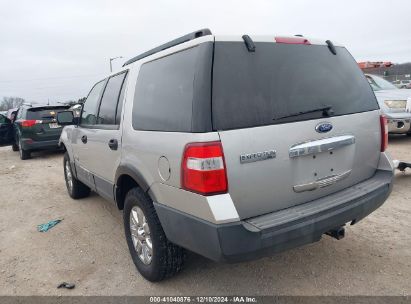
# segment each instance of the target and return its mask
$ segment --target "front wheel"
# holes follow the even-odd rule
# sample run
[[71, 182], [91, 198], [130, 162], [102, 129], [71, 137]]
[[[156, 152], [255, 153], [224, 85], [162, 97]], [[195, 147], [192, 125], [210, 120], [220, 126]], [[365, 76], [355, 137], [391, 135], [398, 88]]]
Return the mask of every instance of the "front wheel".
[[72, 170], [68, 153], [66, 152], [63, 159], [64, 173], [66, 184], [67, 189], [69, 194], [71, 198], [76, 199], [84, 198], [85, 197], [89, 196], [91, 189], [84, 184], [75, 178], [75, 177]]
[[182, 248], [168, 241], [151, 200], [140, 188], [137, 187], [130, 190], [126, 195], [123, 218], [126, 238], [131, 256], [136, 267], [143, 277], [152, 282], [159, 281], [177, 274], [182, 269], [185, 258], [185, 250]]

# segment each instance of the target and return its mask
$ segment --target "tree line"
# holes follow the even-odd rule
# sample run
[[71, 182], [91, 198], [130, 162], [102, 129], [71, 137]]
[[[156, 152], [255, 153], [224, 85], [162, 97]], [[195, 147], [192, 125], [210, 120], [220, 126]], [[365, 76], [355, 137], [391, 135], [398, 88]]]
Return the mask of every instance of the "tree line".
[[3, 98], [0, 102], [0, 111], [6, 111], [13, 108], [17, 108], [21, 106], [25, 101], [23, 98], [17, 97], [3, 97]]
[[[25, 99], [18, 97], [3, 97], [3, 98], [0, 102], [0, 111], [7, 111], [7, 110], [20, 107], [21, 105], [25, 103]], [[79, 104], [80, 103], [84, 103], [86, 97], [82, 97], [84, 98], [81, 98], [76, 101], [72, 100], [64, 102], [64, 104], [71, 105]]]

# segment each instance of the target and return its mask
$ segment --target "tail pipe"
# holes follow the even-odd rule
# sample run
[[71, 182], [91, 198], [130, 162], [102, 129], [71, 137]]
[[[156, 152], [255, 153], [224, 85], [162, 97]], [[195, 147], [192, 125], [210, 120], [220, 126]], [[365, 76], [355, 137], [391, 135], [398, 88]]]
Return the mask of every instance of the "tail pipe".
[[411, 168], [411, 163], [401, 162], [400, 161], [397, 167], [397, 169], [403, 172], [405, 172], [406, 167], [407, 168]]
[[329, 231], [325, 233], [325, 234], [334, 238], [338, 240], [340, 240], [344, 238], [345, 234], [345, 228], [341, 226], [341, 227], [336, 228], [332, 229]]

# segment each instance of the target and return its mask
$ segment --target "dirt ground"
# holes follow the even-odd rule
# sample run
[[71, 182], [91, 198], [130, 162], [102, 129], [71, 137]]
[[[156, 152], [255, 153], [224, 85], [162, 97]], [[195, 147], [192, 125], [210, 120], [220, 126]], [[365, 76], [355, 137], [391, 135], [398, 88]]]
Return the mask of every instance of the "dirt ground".
[[[347, 228], [345, 239], [338, 241], [325, 236], [320, 242], [256, 261], [237, 264], [218, 264], [194, 254], [190, 254], [184, 271], [177, 276], [161, 283], [151, 283], [144, 280], [136, 271], [129, 255], [123, 232], [122, 215], [115, 206], [94, 194], [86, 199], [75, 201], [69, 198], [64, 182], [61, 152], [51, 152], [35, 153], [31, 160], [21, 161], [16, 152], [12, 152], [10, 147], [0, 148], [0, 295], [315, 295], [411, 295], [411, 172], [396, 174], [394, 190], [390, 198], [381, 208], [358, 224]], [[394, 158], [411, 161], [411, 137], [391, 137], [389, 150]], [[62, 222], [46, 233], [38, 233], [35, 226], [57, 218], [65, 218]], [[77, 287], [72, 290], [55, 289], [61, 281], [73, 282]]]

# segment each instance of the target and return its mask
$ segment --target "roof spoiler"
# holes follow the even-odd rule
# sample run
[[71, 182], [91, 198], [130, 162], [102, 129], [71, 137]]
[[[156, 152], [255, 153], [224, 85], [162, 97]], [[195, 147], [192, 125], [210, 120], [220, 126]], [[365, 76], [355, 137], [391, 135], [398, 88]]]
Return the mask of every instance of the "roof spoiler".
[[150, 50], [136, 56], [130, 59], [123, 64], [123, 67], [141, 59], [164, 50], [183, 43], [197, 38], [209, 35], [213, 35], [209, 29], [202, 29], [197, 31], [190, 33], [178, 38], [168, 42]]

